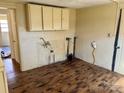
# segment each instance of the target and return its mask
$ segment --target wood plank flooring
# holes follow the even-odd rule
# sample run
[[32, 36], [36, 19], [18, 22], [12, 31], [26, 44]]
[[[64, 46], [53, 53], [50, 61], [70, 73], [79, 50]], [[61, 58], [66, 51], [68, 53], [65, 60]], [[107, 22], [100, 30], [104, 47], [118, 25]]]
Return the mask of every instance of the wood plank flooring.
[[6, 72], [9, 78], [10, 76], [11, 78], [11, 74], [16, 74], [21, 72], [20, 68], [20, 64], [18, 63], [13, 59], [9, 58], [7, 58], [3, 59], [3, 60], [5, 67]]
[[116, 85], [116, 84], [120, 79], [124, 78], [124, 76], [121, 75], [116, 73], [113, 73], [105, 69], [95, 66], [94, 66], [83, 61], [75, 59], [71, 64], [69, 64], [66, 62], [61, 62], [54, 64], [53, 64], [46, 66], [31, 70], [16, 74], [16, 75], [10, 78], [8, 78], [9, 89], [9, 93], [124, 93], [124, 87], [120, 85]]

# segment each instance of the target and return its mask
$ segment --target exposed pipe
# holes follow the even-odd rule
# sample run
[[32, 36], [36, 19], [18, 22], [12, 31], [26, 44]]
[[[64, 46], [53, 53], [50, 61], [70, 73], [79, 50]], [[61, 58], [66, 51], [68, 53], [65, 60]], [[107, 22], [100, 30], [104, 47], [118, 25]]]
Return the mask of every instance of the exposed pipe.
[[92, 52], [93, 60], [93, 66], [95, 63], [95, 49], [94, 47]]

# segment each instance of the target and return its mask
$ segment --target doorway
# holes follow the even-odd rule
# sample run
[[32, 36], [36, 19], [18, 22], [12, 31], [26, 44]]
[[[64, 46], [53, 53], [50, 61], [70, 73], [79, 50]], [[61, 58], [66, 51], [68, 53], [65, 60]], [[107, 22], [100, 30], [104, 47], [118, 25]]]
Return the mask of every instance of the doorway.
[[16, 21], [15, 10], [13, 9], [8, 9], [4, 8], [6, 9], [0, 9], [0, 50], [1, 56], [3, 60], [5, 67], [6, 72], [8, 77], [12, 75], [14, 75], [18, 72], [20, 71], [20, 63], [19, 52], [18, 39], [18, 35], [16, 27], [17, 27], [16, 25]]
[[8, 25], [7, 14], [0, 14], [0, 24], [1, 38], [1, 42], [0, 46], [1, 50], [1, 57], [4, 59], [12, 57], [11, 56], [11, 50], [10, 43], [9, 30]]

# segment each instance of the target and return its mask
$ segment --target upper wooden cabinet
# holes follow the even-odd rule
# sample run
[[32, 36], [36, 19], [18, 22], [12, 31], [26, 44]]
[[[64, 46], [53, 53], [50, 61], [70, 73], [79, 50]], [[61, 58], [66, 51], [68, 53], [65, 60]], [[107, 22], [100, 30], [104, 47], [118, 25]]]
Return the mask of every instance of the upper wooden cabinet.
[[43, 29], [42, 24], [42, 6], [41, 5], [29, 4], [27, 5], [28, 13], [28, 29], [31, 31], [38, 31]]
[[53, 29], [56, 30], [61, 30], [62, 26], [62, 11], [61, 10], [63, 9], [59, 8], [53, 8]]
[[62, 9], [62, 30], [68, 30], [69, 28], [69, 9]]
[[68, 30], [69, 28], [69, 9], [65, 8], [52, 7], [48, 6], [44, 6], [32, 4], [27, 4], [28, 20], [28, 27], [30, 31], [36, 31], [51, 30]]
[[52, 17], [53, 13], [53, 8], [52, 7], [44, 6], [43, 6], [43, 29], [46, 30], [53, 30], [53, 15]]

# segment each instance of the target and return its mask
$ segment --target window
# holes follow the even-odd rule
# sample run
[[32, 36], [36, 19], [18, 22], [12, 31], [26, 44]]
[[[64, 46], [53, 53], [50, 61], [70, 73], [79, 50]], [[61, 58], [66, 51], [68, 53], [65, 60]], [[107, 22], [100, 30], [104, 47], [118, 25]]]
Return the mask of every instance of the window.
[[8, 32], [8, 21], [6, 20], [0, 20], [0, 24], [1, 32]]

